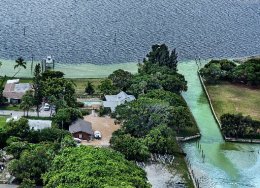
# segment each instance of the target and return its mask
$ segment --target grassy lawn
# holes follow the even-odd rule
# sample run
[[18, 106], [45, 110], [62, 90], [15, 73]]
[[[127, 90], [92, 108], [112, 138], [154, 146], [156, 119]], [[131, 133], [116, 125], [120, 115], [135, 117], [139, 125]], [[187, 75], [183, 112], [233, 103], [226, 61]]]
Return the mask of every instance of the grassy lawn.
[[94, 86], [95, 91], [97, 91], [97, 88], [100, 83], [103, 79], [104, 78], [81, 78], [77, 79], [69, 79], [72, 80], [76, 85], [76, 94], [81, 94], [85, 93], [85, 88], [87, 84], [88, 81], [90, 81]]
[[0, 129], [5, 125], [6, 121], [7, 118], [3, 116], [0, 116]]
[[260, 89], [252, 89], [245, 86], [240, 85], [236, 85], [228, 83], [224, 83], [213, 85], [207, 85], [207, 88], [211, 99], [213, 104], [214, 109], [219, 119], [222, 114], [229, 113], [241, 113], [244, 115], [250, 115], [253, 119], [258, 120], [260, 120]]
[[17, 111], [21, 111], [21, 108], [20, 110], [19, 105], [14, 105], [16, 106], [10, 105], [6, 105], [8, 106], [0, 106], [0, 110], [10, 110]]

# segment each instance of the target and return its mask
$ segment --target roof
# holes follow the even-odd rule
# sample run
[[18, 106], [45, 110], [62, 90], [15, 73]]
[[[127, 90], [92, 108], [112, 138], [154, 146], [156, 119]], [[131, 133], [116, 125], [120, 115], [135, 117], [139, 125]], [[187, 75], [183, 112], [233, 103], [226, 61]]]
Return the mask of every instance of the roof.
[[7, 80], [8, 85], [10, 83], [19, 83], [20, 80], [18, 79], [15, 79], [11, 80]]
[[19, 79], [16, 80], [8, 80], [6, 84], [3, 92], [3, 96], [7, 98], [19, 99], [23, 98], [22, 97], [26, 92], [27, 91], [33, 88], [31, 86], [29, 83], [19, 83]]
[[106, 101], [121, 102], [125, 101], [129, 102], [136, 99], [135, 98], [133, 95], [128, 95], [124, 92], [122, 90], [119, 94], [115, 95], [107, 95], [105, 96], [106, 100]]
[[69, 130], [70, 133], [84, 132], [92, 135], [93, 134], [92, 125], [90, 122], [84, 121], [83, 119], [79, 119], [77, 120], [70, 125]]
[[28, 123], [30, 127], [30, 129], [39, 130], [41, 130], [47, 128], [51, 128], [51, 121], [49, 120], [30, 120], [29, 118]]

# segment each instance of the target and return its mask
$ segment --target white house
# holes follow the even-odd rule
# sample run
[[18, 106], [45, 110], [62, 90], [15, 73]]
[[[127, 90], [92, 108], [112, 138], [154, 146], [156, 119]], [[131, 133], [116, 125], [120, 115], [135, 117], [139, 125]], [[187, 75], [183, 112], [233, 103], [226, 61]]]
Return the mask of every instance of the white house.
[[130, 102], [136, 99], [135, 98], [133, 95], [129, 95], [122, 91], [119, 94], [115, 95], [105, 95], [105, 97], [106, 101], [103, 101], [103, 106], [111, 109], [112, 112], [114, 112], [116, 107], [119, 105], [124, 104], [126, 102]]

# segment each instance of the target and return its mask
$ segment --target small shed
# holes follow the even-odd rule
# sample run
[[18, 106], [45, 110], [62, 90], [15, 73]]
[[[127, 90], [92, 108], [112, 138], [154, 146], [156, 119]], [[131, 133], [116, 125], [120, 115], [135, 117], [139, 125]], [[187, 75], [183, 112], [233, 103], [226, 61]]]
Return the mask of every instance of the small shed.
[[70, 134], [71, 132], [74, 138], [78, 138], [84, 140], [91, 140], [93, 135], [93, 133], [92, 124], [89, 122], [83, 120], [83, 119], [79, 119], [77, 120], [70, 125], [69, 130]]

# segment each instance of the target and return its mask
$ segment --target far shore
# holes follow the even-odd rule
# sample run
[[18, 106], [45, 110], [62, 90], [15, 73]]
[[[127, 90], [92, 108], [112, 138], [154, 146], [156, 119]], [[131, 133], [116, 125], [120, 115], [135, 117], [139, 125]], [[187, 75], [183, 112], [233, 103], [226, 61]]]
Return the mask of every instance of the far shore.
[[[68, 78], [104, 78], [106, 77], [114, 71], [118, 69], [122, 69], [128, 71], [132, 73], [137, 73], [138, 69], [138, 62], [130, 62], [126, 63], [104, 64], [100, 65], [88, 63], [84, 63], [76, 64], [56, 63], [55, 68], [55, 70], [61, 71], [65, 73], [65, 77]], [[12, 60], [0, 59], [0, 62], [2, 62], [2, 65], [0, 69], [0, 75], [6, 75], [10, 77], [14, 75], [17, 70], [14, 70], [14, 68], [15, 60]], [[238, 63], [242, 63], [247, 60], [253, 58], [259, 58], [260, 60], [260, 55], [250, 55], [252, 56], [237, 57], [223, 58], [225, 57], [219, 58], [200, 59], [202, 60], [200, 61], [206, 62], [210, 61], [212, 59], [229, 59], [234, 61]], [[31, 60], [26, 60], [27, 64], [27, 68], [25, 69], [21, 69], [21, 70], [16, 76], [16, 77], [21, 78], [21, 77], [25, 78], [29, 78], [33, 77], [32, 66]], [[196, 61], [195, 59], [193, 60], [181, 60], [180, 63], [185, 62], [191, 62]], [[40, 63], [40, 61], [34, 61], [33, 66], [34, 66], [38, 63]]]

